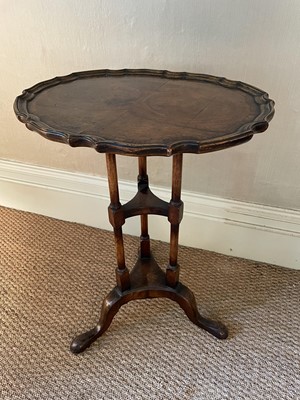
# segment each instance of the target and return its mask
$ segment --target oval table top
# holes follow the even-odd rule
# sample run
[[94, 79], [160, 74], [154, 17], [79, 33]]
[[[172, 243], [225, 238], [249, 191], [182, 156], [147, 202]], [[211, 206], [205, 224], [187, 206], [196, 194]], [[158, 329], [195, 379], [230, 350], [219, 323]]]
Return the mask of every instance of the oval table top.
[[15, 100], [14, 109], [18, 119], [30, 129], [51, 140], [66, 143], [72, 146], [82, 146], [93, 147], [99, 152], [121, 154], [136, 156], [150, 156], [155, 155], [170, 156], [177, 153], [201, 153], [218, 150], [246, 142], [256, 133], [265, 131], [274, 114], [274, 103], [265, 92], [245, 83], [202, 74], [137, 69], [111, 70], [100, 70], [79, 72], [42, 82], [26, 90]]

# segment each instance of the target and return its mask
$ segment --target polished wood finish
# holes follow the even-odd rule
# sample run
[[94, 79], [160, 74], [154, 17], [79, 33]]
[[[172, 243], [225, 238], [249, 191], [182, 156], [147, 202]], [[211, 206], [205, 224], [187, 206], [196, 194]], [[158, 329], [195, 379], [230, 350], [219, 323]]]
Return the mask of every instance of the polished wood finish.
[[[104, 299], [98, 324], [92, 329], [76, 337], [71, 343], [71, 352], [81, 353], [107, 330], [120, 307], [131, 300], [165, 297], [177, 302], [192, 322], [218, 338], [225, 339], [229, 333], [223, 324], [202, 317], [198, 311], [194, 294], [179, 281], [178, 248], [179, 226], [183, 216], [183, 203], [181, 199], [182, 165], [183, 153], [201, 153], [218, 150], [247, 142], [256, 133], [265, 131], [274, 113], [274, 103], [265, 92], [247, 84], [208, 75], [151, 70], [102, 70], [82, 72], [42, 82], [23, 92], [14, 103], [15, 114], [29, 128], [49, 139], [71, 145], [93, 147], [99, 152], [105, 152], [106, 156], [109, 190], [111, 202], [108, 208], [109, 219], [114, 231], [117, 264], [116, 273], [116, 286]], [[150, 191], [146, 157], [154, 155], [173, 156], [172, 179], [172, 193], [170, 203], [160, 199]], [[169, 261], [165, 272], [160, 268], [151, 253], [148, 229], [148, 217], [149, 213], [166, 217], [170, 223], [170, 244]], [[120, 204], [116, 158], [116, 154], [124, 154], [138, 157], [138, 187], [135, 197], [124, 204]], [[140, 215], [141, 228], [139, 257], [137, 262], [130, 272], [126, 265], [122, 228], [127, 218]]]
[[266, 130], [274, 112], [274, 102], [268, 98], [267, 93], [248, 84], [223, 78], [200, 74], [151, 70], [123, 69], [125, 70], [101, 70], [80, 72], [42, 82], [25, 91], [15, 101], [14, 108], [19, 120], [25, 123], [28, 128], [37, 132], [51, 140], [66, 143], [72, 146], [82, 146], [93, 147], [99, 152], [142, 156], [157, 155], [170, 156], [177, 153], [202, 153], [222, 149], [243, 143], [251, 139], [254, 134]]

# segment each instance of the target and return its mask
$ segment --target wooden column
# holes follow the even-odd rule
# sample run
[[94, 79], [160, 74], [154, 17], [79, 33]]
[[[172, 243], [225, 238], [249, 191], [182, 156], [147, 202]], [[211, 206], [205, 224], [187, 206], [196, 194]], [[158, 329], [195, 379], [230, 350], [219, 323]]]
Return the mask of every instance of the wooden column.
[[177, 285], [179, 278], [179, 266], [177, 262], [178, 252], [179, 225], [181, 221], [183, 212], [183, 204], [181, 200], [181, 193], [182, 171], [182, 154], [177, 154], [173, 156], [172, 181], [172, 195], [170, 203], [169, 214], [169, 220], [171, 224], [170, 243], [169, 264], [166, 273], [166, 277], [167, 285], [174, 287]]
[[[140, 254], [141, 258], [150, 258], [150, 240], [148, 232], [148, 215], [144, 214], [140, 216], [141, 221], [141, 225], [140, 248]], [[147, 161], [146, 157], [138, 157], [139, 167], [139, 172], [138, 181], [139, 191], [148, 190], [148, 186], [149, 182], [148, 183], [147, 166]]]
[[109, 208], [109, 217], [114, 229], [114, 233], [116, 246], [117, 260], [116, 277], [117, 285], [122, 291], [126, 290], [130, 288], [130, 283], [129, 272], [126, 266], [125, 261], [124, 244], [123, 242], [122, 225], [124, 222], [119, 218], [113, 218], [117, 215], [116, 212], [121, 206], [119, 198], [118, 180], [116, 162], [116, 158], [115, 154], [106, 154], [106, 158], [108, 179], [110, 196], [111, 202]]

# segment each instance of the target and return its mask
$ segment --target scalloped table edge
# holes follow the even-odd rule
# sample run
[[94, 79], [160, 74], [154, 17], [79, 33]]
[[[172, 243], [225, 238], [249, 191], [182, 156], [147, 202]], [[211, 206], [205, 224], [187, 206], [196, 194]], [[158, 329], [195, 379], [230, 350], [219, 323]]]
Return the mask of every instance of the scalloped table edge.
[[[156, 155], [163, 156], [170, 156], [180, 153], [205, 153], [219, 150], [241, 144], [248, 141], [257, 133], [264, 132], [268, 127], [270, 121], [274, 114], [274, 101], [270, 99], [267, 93], [253, 86], [239, 81], [235, 81], [220, 77], [210, 75], [184, 72], [173, 72], [165, 70], [135, 69], [123, 69], [117, 70], [101, 69], [96, 70], [76, 72], [65, 76], [56, 77], [39, 83], [23, 91], [21, 95], [17, 97], [14, 103], [14, 111], [20, 121], [25, 124], [28, 129], [36, 132], [48, 139], [54, 141], [67, 144], [73, 147], [93, 147], [97, 152], [104, 153], [110, 153], [135, 156], [152, 156]], [[102, 77], [133, 76], [145, 76], [184, 80], [201, 81], [217, 84], [224, 87], [238, 89], [252, 95], [255, 102], [259, 105], [260, 113], [251, 123], [244, 124], [234, 132], [213, 139], [200, 142], [196, 140], [187, 140], [177, 141], [170, 144], [135, 144], [108, 140], [100, 137], [91, 135], [80, 135], [65, 131], [59, 131], [52, 128], [42, 121], [36, 116], [29, 113], [27, 103], [34, 98], [36, 94], [47, 88], [55, 86], [59, 84], [92, 77]]]

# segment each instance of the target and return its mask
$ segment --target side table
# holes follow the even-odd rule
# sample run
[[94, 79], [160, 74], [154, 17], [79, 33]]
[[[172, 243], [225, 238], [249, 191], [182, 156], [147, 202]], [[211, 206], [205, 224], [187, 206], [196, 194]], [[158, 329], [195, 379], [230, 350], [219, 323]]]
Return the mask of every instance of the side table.
[[[42, 82], [26, 90], [15, 100], [14, 109], [18, 118], [29, 129], [35, 131], [48, 139], [68, 144], [74, 147], [81, 146], [92, 147], [98, 152], [106, 154], [109, 189], [111, 202], [108, 208], [109, 219], [114, 231], [117, 263], [116, 274], [116, 285], [103, 301], [100, 319], [93, 329], [76, 337], [71, 344], [71, 352], [81, 353], [107, 330], [120, 307], [131, 300], [165, 297], [177, 302], [192, 322], [218, 338], [225, 339], [229, 333], [222, 323], [206, 319], [199, 313], [193, 292], [179, 281], [179, 266], [177, 260], [179, 226], [183, 216], [183, 204], [181, 198], [182, 165], [183, 153], [202, 153], [220, 150], [247, 142], [257, 133], [265, 131], [274, 114], [274, 103], [265, 92], [247, 84], [208, 75], [141, 69], [105, 70], [79, 72]], [[147, 170], [147, 156], [173, 156], [172, 177], [172, 193], [170, 202], [163, 201], [150, 191]], [[154, 214], [167, 217], [171, 227], [169, 261], [165, 272], [160, 268], [151, 253], [148, 229], [148, 214]], [[138, 190], [134, 198], [122, 206], [119, 197], [116, 158], [118, 154], [138, 157]], [[141, 229], [139, 258], [130, 272], [126, 265], [122, 231], [126, 218], [140, 215]]]

